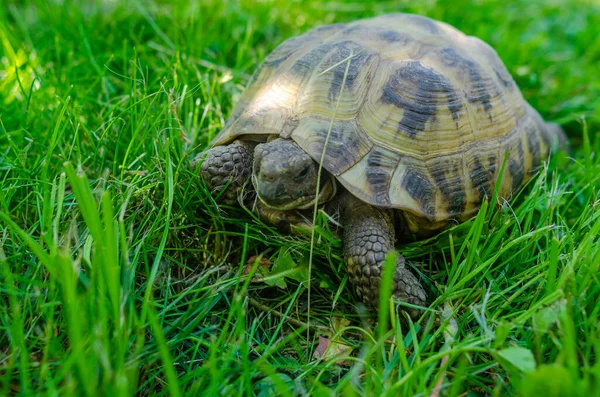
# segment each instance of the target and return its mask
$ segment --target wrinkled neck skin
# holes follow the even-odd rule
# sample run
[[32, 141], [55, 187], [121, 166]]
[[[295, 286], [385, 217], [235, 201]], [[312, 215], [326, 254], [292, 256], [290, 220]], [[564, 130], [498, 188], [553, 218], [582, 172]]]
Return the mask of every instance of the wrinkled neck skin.
[[318, 178], [318, 164], [302, 149], [293, 141], [286, 139], [278, 138], [266, 143], [257, 145], [254, 152], [252, 179], [253, 186], [261, 203], [269, 208], [281, 211], [301, 210], [308, 210], [314, 208], [315, 202], [319, 205], [329, 202], [336, 196], [337, 184], [335, 177], [322, 169], [320, 181]]

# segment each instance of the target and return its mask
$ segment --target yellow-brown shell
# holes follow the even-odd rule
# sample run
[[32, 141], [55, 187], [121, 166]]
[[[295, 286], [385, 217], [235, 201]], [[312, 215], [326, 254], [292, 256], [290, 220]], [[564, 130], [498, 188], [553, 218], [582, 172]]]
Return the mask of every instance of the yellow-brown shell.
[[320, 161], [326, 139], [327, 143], [323, 166], [352, 194], [373, 205], [401, 209], [433, 225], [451, 219], [462, 220], [474, 215], [485, 196], [491, 197], [505, 154], [510, 153], [499, 192], [501, 197], [507, 198], [526, 181], [548, 153], [559, 127], [544, 122], [537, 112], [525, 101], [507, 70], [493, 49], [479, 39], [467, 36], [449, 25], [420, 16], [407, 14], [392, 14], [350, 23], [320, 27], [286, 41], [268, 56], [256, 72], [224, 128], [214, 140], [213, 145], [226, 144], [235, 139], [253, 138], [274, 134], [292, 139], [316, 160]]

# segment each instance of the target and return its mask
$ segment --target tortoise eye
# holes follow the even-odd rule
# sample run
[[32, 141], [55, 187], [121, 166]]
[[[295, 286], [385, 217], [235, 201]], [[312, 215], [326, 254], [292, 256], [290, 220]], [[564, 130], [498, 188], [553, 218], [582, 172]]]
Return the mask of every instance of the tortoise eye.
[[309, 173], [310, 169], [310, 165], [307, 165], [297, 174], [296, 179], [298, 180], [302, 180], [306, 178], [306, 177]]

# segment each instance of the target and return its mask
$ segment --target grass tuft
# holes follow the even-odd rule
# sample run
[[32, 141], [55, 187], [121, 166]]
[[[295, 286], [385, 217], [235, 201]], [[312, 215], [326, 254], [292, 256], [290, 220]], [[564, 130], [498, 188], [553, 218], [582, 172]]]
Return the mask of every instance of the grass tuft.
[[[457, 0], [451, 5], [430, 1], [419, 2], [193, 1], [107, 1], [7, 0], [0, 7], [0, 394], [5, 395], [284, 395], [404, 395], [408, 396], [511, 395], [590, 395], [600, 388], [598, 320], [600, 316], [600, 214], [598, 193], [600, 185], [600, 83], [596, 75], [600, 54], [600, 7], [586, 0], [555, 2]], [[340, 240], [321, 211], [316, 214], [313, 243], [308, 235], [282, 235], [241, 207], [219, 207], [188, 162], [217, 134], [257, 65], [282, 41], [316, 26], [398, 11], [417, 13], [440, 19], [488, 42], [496, 49], [527, 100], [549, 120], [560, 122], [570, 137], [573, 153], [555, 155], [510, 203], [497, 201], [497, 195], [471, 220], [424, 241], [407, 242], [398, 248], [420, 275], [433, 302], [421, 318], [413, 322], [385, 298], [378, 314], [365, 310], [347, 282]]]

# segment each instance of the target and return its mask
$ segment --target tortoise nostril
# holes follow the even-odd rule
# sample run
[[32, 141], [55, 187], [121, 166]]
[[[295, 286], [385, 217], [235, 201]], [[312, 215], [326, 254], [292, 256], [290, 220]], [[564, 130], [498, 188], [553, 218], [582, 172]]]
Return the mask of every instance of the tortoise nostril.
[[264, 181], [271, 182], [272, 182], [275, 180], [275, 176], [274, 175], [270, 175], [262, 170], [261, 169], [260, 175], [260, 179]]

